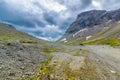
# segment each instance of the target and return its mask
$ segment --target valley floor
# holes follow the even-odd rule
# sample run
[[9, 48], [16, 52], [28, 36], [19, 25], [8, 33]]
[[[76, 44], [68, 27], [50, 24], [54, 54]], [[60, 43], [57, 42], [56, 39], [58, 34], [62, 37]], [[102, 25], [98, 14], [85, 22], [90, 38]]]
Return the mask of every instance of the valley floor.
[[66, 51], [62, 52], [51, 53], [52, 57], [49, 61], [44, 64], [43, 65], [37, 72], [35, 76], [37, 79], [38, 80], [120, 80], [120, 49], [118, 48], [114, 48], [104, 45], [100, 46], [96, 45], [93, 45], [89, 46], [73, 46], [67, 47]]
[[[17, 43], [12, 44], [10, 45], [6, 45], [2, 43], [0, 43], [0, 80], [120, 80], [120, 48], [115, 48], [105, 45], [98, 45], [74, 46], [60, 45], [59, 43], [57, 44], [51, 44], [51, 46], [49, 47], [44, 46], [42, 49], [41, 46], [34, 44], [28, 44], [24, 43], [24, 45], [20, 45]], [[40, 51], [45, 50], [42, 52]]]
[[[114, 48], [107, 46], [87, 46], [87, 50], [88, 50], [93, 53], [93, 54], [97, 56], [101, 59], [102, 59], [102, 61], [106, 64], [108, 64], [110, 68], [116, 71], [115, 72], [117, 72], [117, 71], [120, 72], [120, 49], [118, 48]], [[110, 67], [110, 66], [111, 66], [112, 67]]]

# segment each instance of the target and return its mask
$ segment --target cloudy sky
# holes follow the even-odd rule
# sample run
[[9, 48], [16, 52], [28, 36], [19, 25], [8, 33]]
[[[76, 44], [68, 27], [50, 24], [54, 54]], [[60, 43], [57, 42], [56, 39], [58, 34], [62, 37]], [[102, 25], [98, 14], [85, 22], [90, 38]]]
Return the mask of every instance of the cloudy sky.
[[78, 14], [84, 11], [86, 11], [96, 9], [112, 10], [120, 8], [120, 1], [118, 0], [0, 0], [0, 20], [1, 22], [5, 22], [13, 25], [17, 28], [15, 29], [21, 30], [39, 38], [43, 38], [42, 39], [54, 41], [61, 37], [61, 35], [63, 35], [71, 23], [72, 22], [76, 19], [77, 15]]

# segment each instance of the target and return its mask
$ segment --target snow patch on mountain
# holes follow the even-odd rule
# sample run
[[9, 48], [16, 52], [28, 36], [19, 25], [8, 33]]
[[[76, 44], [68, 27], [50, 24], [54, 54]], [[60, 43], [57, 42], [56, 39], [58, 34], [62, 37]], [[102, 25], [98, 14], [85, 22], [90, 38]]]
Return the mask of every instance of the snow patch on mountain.
[[93, 36], [89, 35], [91, 36], [87, 36], [86, 39], [87, 40], [91, 38]]
[[86, 31], [89, 29], [85, 28], [80, 30], [74, 34], [73, 33], [73, 37], [74, 37], [81, 32]]
[[60, 41], [65, 42], [67, 42], [67, 40], [68, 39], [64, 38]]

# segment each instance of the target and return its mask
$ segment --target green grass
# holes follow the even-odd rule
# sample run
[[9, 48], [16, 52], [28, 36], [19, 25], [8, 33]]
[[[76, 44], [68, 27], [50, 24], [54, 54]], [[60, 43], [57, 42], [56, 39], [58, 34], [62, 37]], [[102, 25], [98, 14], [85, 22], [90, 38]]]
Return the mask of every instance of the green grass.
[[6, 45], [11, 45], [11, 42], [9, 41], [4, 41], [3, 44]]
[[35, 80], [35, 76], [31, 77], [30, 76], [29, 80]]
[[[120, 24], [116, 24], [113, 26], [105, 29], [99, 33], [95, 35], [94, 35], [92, 40], [86, 41], [83, 43], [86, 45], [95, 45], [93, 44], [98, 45], [110, 45], [112, 47], [120, 46], [120, 39], [118, 39], [120, 32], [120, 27], [119, 29], [120, 25]], [[112, 30], [113, 30], [116, 29], [113, 33]]]
[[[53, 57], [50, 58], [44, 63], [42, 65], [38, 70], [35, 75], [36, 76], [36, 80], [53, 80], [48, 78], [48, 77], [50, 74], [54, 74], [56, 71], [55, 66], [51, 65], [51, 60], [52, 62]], [[39, 75], [38, 76], [38, 74], [39, 74]]]
[[17, 40], [18, 38], [18, 36], [9, 34], [5, 33], [7, 34], [3, 33], [5, 34], [0, 34], [1, 40]]
[[79, 39], [74, 39], [67, 42], [66, 43], [62, 42], [61, 43], [61, 44], [73, 46], [77, 46], [81, 44], [82, 44], [80, 39], [78, 38]]
[[111, 47], [120, 46], [120, 39], [116, 39], [112, 38], [114, 39], [98, 39], [86, 42], [83, 43], [86, 45], [96, 44], [99, 45], [110, 45]]
[[[55, 70], [49, 67], [53, 58], [54, 57], [50, 57], [47, 61], [42, 64], [42, 65], [36, 72], [33, 76], [28, 79], [22, 78], [19, 80], [43, 80], [44, 78], [45, 77], [49, 74], [53, 72]], [[39, 75], [38, 76], [38, 74], [39, 74]]]
[[46, 54], [49, 54], [53, 52], [59, 52], [60, 50], [60, 49], [53, 47], [48, 46], [44, 46], [40, 49]]
[[103, 39], [95, 39], [93, 40], [83, 42], [84, 45], [87, 45], [96, 44]]
[[103, 42], [100, 43], [103, 44], [109, 45], [113, 47], [118, 46], [120, 46], [120, 40], [118, 39], [108, 39]]
[[119, 79], [120, 77], [120, 73], [115, 73], [115, 74]]
[[25, 78], [21, 78], [20, 80], [25, 80]]
[[38, 43], [36, 41], [30, 40], [21, 40], [18, 42], [23, 43]]
[[78, 80], [76, 79], [85, 80], [101, 80], [99, 76], [99, 72], [98, 74], [96, 67], [92, 61], [87, 57], [85, 58], [87, 59], [85, 59], [83, 67], [80, 68], [76, 70], [71, 70], [70, 65], [69, 67], [69, 63], [67, 64], [63, 64], [65, 63], [61, 64], [61, 67], [59, 68], [62, 68], [62, 71], [60, 72], [59, 73], [60, 76], [61, 74], [63, 79], [62, 80], [68, 79], [69, 80]]
[[75, 53], [74, 56], [80, 56], [80, 51], [79, 51]]

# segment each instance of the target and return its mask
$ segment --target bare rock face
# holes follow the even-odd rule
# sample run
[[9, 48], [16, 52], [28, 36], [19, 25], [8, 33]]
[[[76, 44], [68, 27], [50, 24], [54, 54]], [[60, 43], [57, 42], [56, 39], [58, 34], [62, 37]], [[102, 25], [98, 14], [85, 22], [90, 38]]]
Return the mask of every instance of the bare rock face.
[[111, 11], [99, 10], [93, 10], [81, 13], [77, 16], [77, 18], [70, 26], [67, 30], [65, 34], [60, 40], [65, 39], [68, 41], [72, 39], [74, 39], [79, 37], [83, 37], [92, 36], [90, 35], [95, 34], [99, 32], [105, 28], [103, 27], [107, 27], [110, 26], [114, 24], [120, 20], [120, 9]]

